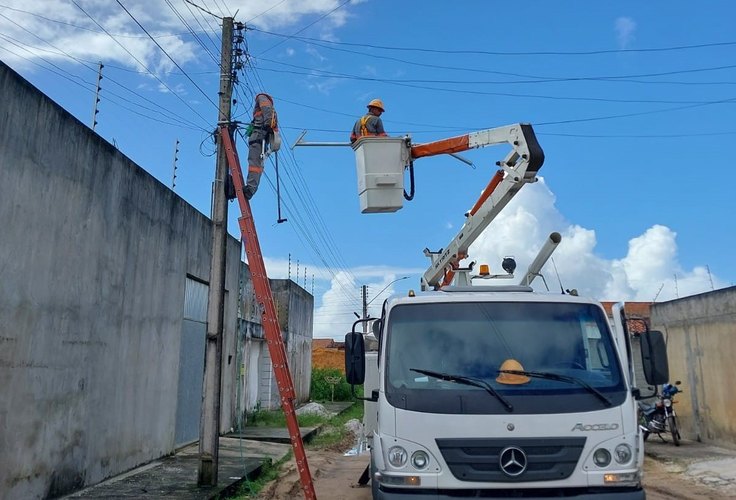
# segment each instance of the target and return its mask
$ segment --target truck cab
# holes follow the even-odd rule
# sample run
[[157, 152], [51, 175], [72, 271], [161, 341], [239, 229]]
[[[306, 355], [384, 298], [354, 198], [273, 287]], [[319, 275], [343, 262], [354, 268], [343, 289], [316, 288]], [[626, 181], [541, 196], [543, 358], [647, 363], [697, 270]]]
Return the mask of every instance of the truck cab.
[[410, 498], [415, 499], [471, 497], [516, 498], [646, 498], [641, 485], [643, 441], [637, 422], [636, 398], [625, 322], [618, 321], [612, 329], [603, 308], [597, 301], [567, 294], [534, 293], [529, 286], [451, 287], [386, 300], [381, 317], [374, 322], [373, 330], [380, 342], [377, 355], [365, 357], [361, 333], [349, 333], [346, 337], [346, 369], [349, 383], [363, 383], [366, 361], [370, 378], [365, 382], [367, 422], [374, 422], [366, 431], [372, 437], [370, 475], [374, 499]]

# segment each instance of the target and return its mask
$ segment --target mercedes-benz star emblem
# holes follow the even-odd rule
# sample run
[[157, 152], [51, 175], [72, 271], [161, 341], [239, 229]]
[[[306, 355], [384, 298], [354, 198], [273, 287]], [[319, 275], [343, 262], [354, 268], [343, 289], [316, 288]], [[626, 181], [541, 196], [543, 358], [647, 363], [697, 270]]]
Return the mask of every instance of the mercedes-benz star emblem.
[[516, 477], [522, 474], [527, 469], [527, 457], [524, 451], [518, 447], [510, 446], [501, 451], [499, 458], [499, 465], [501, 469], [507, 476]]

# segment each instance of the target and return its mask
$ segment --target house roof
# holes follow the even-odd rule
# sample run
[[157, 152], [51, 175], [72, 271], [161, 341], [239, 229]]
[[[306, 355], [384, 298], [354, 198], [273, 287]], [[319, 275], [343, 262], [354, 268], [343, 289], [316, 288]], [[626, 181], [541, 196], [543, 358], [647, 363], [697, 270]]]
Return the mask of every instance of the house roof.
[[[627, 317], [627, 325], [628, 329], [631, 334], [645, 333], [647, 326], [640, 321], [640, 319], [645, 321], [647, 325], [650, 324], [651, 310], [652, 302], [624, 302], [624, 311]], [[601, 302], [601, 303], [609, 318], [612, 317], [612, 306], [617, 302]]]
[[334, 339], [312, 339], [312, 349], [325, 348], [333, 348], [337, 347]]

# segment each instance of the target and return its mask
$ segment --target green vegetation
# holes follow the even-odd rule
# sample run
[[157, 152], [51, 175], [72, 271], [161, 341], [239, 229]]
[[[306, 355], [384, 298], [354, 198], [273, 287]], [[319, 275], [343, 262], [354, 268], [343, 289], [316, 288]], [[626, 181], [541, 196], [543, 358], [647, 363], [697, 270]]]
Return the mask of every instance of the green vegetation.
[[[333, 385], [334, 389], [334, 401], [354, 401], [356, 402], [342, 413], [331, 417], [326, 417], [315, 414], [306, 414], [297, 417], [300, 426], [309, 427], [320, 426], [320, 431], [314, 439], [305, 445], [311, 449], [323, 449], [344, 452], [354, 445], [356, 438], [344, 426], [351, 419], [363, 420], [363, 401], [354, 400], [349, 383], [338, 369], [326, 369], [315, 368], [312, 373], [311, 384], [311, 396], [313, 401], [328, 402], [333, 400]], [[235, 499], [246, 499], [256, 497], [268, 483], [279, 478], [284, 464], [292, 459], [292, 451], [285, 458], [275, 463], [268, 462], [264, 464], [258, 478], [254, 480], [245, 480], [235, 495]], [[286, 421], [282, 410], [267, 411], [258, 407], [246, 415], [246, 426], [279, 427], [286, 427]], [[355, 391], [358, 396], [362, 396], [364, 387], [358, 386]]]
[[[246, 422], [245, 426], [258, 427], [286, 427], [286, 417], [281, 409], [270, 411], [258, 409], [247, 414]], [[317, 426], [325, 422], [328, 418], [314, 414], [306, 414], [304, 415], [298, 415], [297, 419], [300, 426], [309, 427]]]
[[[306, 444], [307, 448], [314, 449], [329, 449], [341, 452], [347, 451], [355, 442], [355, 437], [345, 428], [345, 424], [353, 418], [362, 421], [364, 405], [361, 401], [357, 401], [345, 411], [332, 417], [324, 417], [317, 415], [305, 415], [299, 418], [300, 425], [321, 425], [321, 431], [310, 443]], [[222, 497], [242, 500], [256, 497], [268, 483], [279, 478], [284, 464], [292, 459], [293, 454], [291, 450], [282, 460], [272, 464], [268, 462], [264, 463], [260, 475], [254, 480], [245, 480], [240, 487], [234, 497]], [[281, 411], [266, 411], [258, 410], [248, 417], [259, 425], [285, 426], [285, 419]], [[301, 423], [303, 419], [312, 423], [306, 424]]]
[[[313, 368], [311, 379], [310, 396], [313, 401], [333, 401], [333, 386], [334, 384], [334, 401], [351, 401], [354, 399], [352, 395], [351, 388], [347, 382], [344, 375], [337, 368]], [[356, 386], [356, 394], [362, 397], [362, 386]], [[336, 384], [330, 382], [338, 380]]]
[[282, 466], [292, 458], [293, 453], [290, 449], [289, 453], [276, 463], [272, 463], [270, 459], [263, 462], [260, 473], [257, 478], [253, 480], [245, 479], [234, 496], [225, 496], [220, 498], [228, 498], [243, 499], [256, 497], [266, 484], [279, 478]]
[[349, 439], [354, 439], [351, 433], [345, 427], [345, 423], [352, 419], [357, 419], [361, 422], [363, 418], [364, 408], [362, 401], [358, 401], [345, 411], [325, 421], [323, 426], [320, 432], [307, 446], [311, 448], [329, 448], [343, 443]]

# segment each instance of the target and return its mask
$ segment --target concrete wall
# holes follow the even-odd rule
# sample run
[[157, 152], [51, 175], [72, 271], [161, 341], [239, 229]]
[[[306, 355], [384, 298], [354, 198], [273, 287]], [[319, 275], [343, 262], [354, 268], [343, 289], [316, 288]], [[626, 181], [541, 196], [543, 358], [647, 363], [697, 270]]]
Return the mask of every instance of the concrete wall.
[[286, 337], [286, 347], [289, 366], [296, 394], [297, 402], [309, 401], [311, 379], [312, 353], [311, 348], [313, 328], [313, 319], [314, 301], [313, 296], [297, 284], [290, 280], [271, 280], [271, 286], [279, 318], [279, 324]]
[[[211, 224], [208, 219], [0, 62], [0, 340], [0, 498], [51, 498], [98, 481], [173, 451], [183, 310], [187, 275], [206, 283], [209, 279]], [[228, 239], [226, 329], [223, 394], [234, 393], [236, 368], [231, 356], [235, 354], [235, 319], [240, 249], [238, 240]], [[234, 413], [233, 400], [224, 397], [222, 429], [230, 428]]]
[[[279, 325], [287, 354], [287, 360], [295, 390], [297, 403], [309, 401], [311, 377], [311, 345], [312, 341], [314, 300], [312, 295], [291, 280], [274, 279], [269, 280], [277, 312]], [[280, 397], [272, 366], [271, 357], [260, 321], [262, 312], [255, 297], [249, 269], [244, 267], [241, 279], [243, 290], [243, 302], [241, 306], [243, 354], [239, 357], [245, 364], [241, 371], [250, 373], [246, 376], [250, 381], [239, 398], [243, 412], [251, 412], [257, 408], [266, 409], [280, 409]], [[258, 375], [253, 374], [251, 370], [257, 370]]]
[[678, 396], [676, 409], [681, 423], [683, 437], [721, 445], [736, 445], [736, 400], [733, 387], [736, 380], [736, 287], [728, 288], [658, 304], [652, 306], [652, 329], [664, 331], [667, 338], [670, 377], [672, 381], [681, 379], [684, 393]]

